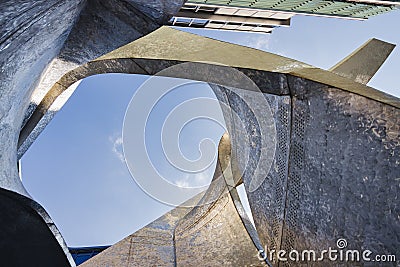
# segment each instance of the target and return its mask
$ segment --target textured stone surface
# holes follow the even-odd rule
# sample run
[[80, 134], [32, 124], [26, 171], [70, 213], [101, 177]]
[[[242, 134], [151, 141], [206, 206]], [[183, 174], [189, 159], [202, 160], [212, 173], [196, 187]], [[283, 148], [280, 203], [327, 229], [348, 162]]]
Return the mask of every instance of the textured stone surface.
[[[44, 97], [55, 83], [66, 73], [85, 63], [95, 59], [155, 30], [167, 21], [180, 7], [183, 1], [177, 0], [162, 1], [160, 0], [149, 1], [131, 0], [115, 0], [109, 1], [93, 0], [89, 0], [86, 4], [58, 55], [49, 65], [43, 74], [42, 79], [34, 90], [30, 104], [24, 115], [23, 127], [27, 121]], [[22, 146], [18, 153], [19, 159], [49, 122], [60, 107], [55, 104], [51, 108], [54, 112], [50, 112], [39, 122], [29, 138]]]

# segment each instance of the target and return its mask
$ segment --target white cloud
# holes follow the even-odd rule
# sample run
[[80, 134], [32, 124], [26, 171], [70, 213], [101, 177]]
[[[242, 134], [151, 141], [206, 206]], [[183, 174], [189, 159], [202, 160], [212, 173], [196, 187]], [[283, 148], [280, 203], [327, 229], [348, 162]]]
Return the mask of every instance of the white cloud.
[[264, 51], [269, 49], [269, 43], [270, 37], [266, 34], [251, 34], [242, 41], [242, 44], [246, 46], [261, 50], [265, 50]]
[[197, 173], [194, 178], [197, 184], [204, 185], [205, 185], [206, 182], [210, 182], [208, 181], [211, 180], [209, 176], [206, 172], [200, 172], [202, 173]]
[[121, 136], [111, 136], [110, 135], [109, 140], [112, 144], [112, 150], [113, 154], [122, 162], [125, 163], [125, 158], [123, 152], [122, 145], [123, 141]]
[[192, 187], [196, 187], [207, 186], [211, 181], [211, 177], [207, 171], [203, 171], [205, 172], [195, 173], [188, 173], [184, 174], [181, 178], [174, 181], [174, 184], [180, 187], [188, 188]]
[[175, 180], [175, 185], [177, 185], [179, 187], [184, 188], [188, 188], [189, 186], [188, 180], [187, 182], [185, 179], [181, 179], [176, 181]]

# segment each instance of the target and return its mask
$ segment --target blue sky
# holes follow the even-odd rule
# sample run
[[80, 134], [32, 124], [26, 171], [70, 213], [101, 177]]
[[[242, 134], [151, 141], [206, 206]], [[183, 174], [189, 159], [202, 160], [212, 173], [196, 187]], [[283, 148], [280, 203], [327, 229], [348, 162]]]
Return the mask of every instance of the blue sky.
[[[108, 74], [90, 77], [82, 81], [78, 88], [63, 108], [43, 132], [22, 159], [22, 176], [24, 184], [34, 199], [43, 205], [55, 222], [69, 246], [85, 246], [113, 244], [149, 223], [172, 208], [156, 201], [147, 195], [135, 184], [122, 158], [121, 133], [125, 111], [134, 92], [149, 77], [138, 75]], [[367, 21], [358, 21], [300, 16], [293, 17], [291, 28], [278, 28], [270, 35], [193, 29], [187, 30], [202, 35], [275, 53], [292, 58], [326, 69], [331, 67], [366, 41], [374, 37], [400, 45], [400, 10], [386, 14], [372, 18]], [[176, 183], [190, 183], [191, 179], [169, 167], [165, 158], [161, 153], [160, 131], [163, 119], [178, 103], [197, 97], [214, 97], [210, 87], [201, 85], [193, 85], [196, 90], [178, 90], [165, 97], [151, 115], [147, 136], [152, 141], [148, 143], [150, 157], [164, 175]], [[183, 154], [192, 159], [199, 157], [198, 142], [205, 136], [217, 142], [223, 132], [222, 127], [212, 122], [199, 120], [193, 122], [184, 129], [180, 141]], [[400, 87], [396, 78], [400, 66], [400, 48], [396, 48], [388, 60], [368, 85], [400, 97]], [[211, 179], [213, 165], [198, 177], [198, 182], [207, 183]]]

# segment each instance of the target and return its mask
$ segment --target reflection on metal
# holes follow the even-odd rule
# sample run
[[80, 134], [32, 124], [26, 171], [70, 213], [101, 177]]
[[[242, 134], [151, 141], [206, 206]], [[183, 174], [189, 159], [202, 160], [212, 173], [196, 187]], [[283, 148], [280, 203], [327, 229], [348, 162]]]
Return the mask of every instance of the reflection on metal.
[[354, 80], [360, 83], [367, 84], [379, 69], [389, 56], [395, 47], [395, 45], [375, 39], [371, 39], [347, 57], [329, 70], [340, 75]]

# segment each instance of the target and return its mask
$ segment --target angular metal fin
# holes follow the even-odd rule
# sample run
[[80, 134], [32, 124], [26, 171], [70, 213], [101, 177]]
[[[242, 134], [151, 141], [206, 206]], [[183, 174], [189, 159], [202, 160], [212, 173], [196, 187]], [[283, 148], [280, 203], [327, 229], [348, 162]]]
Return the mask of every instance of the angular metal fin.
[[395, 47], [395, 45], [376, 39], [371, 39], [330, 69], [330, 71], [342, 76], [353, 79], [357, 82], [364, 84], [367, 84], [376, 73], [391, 53]]

